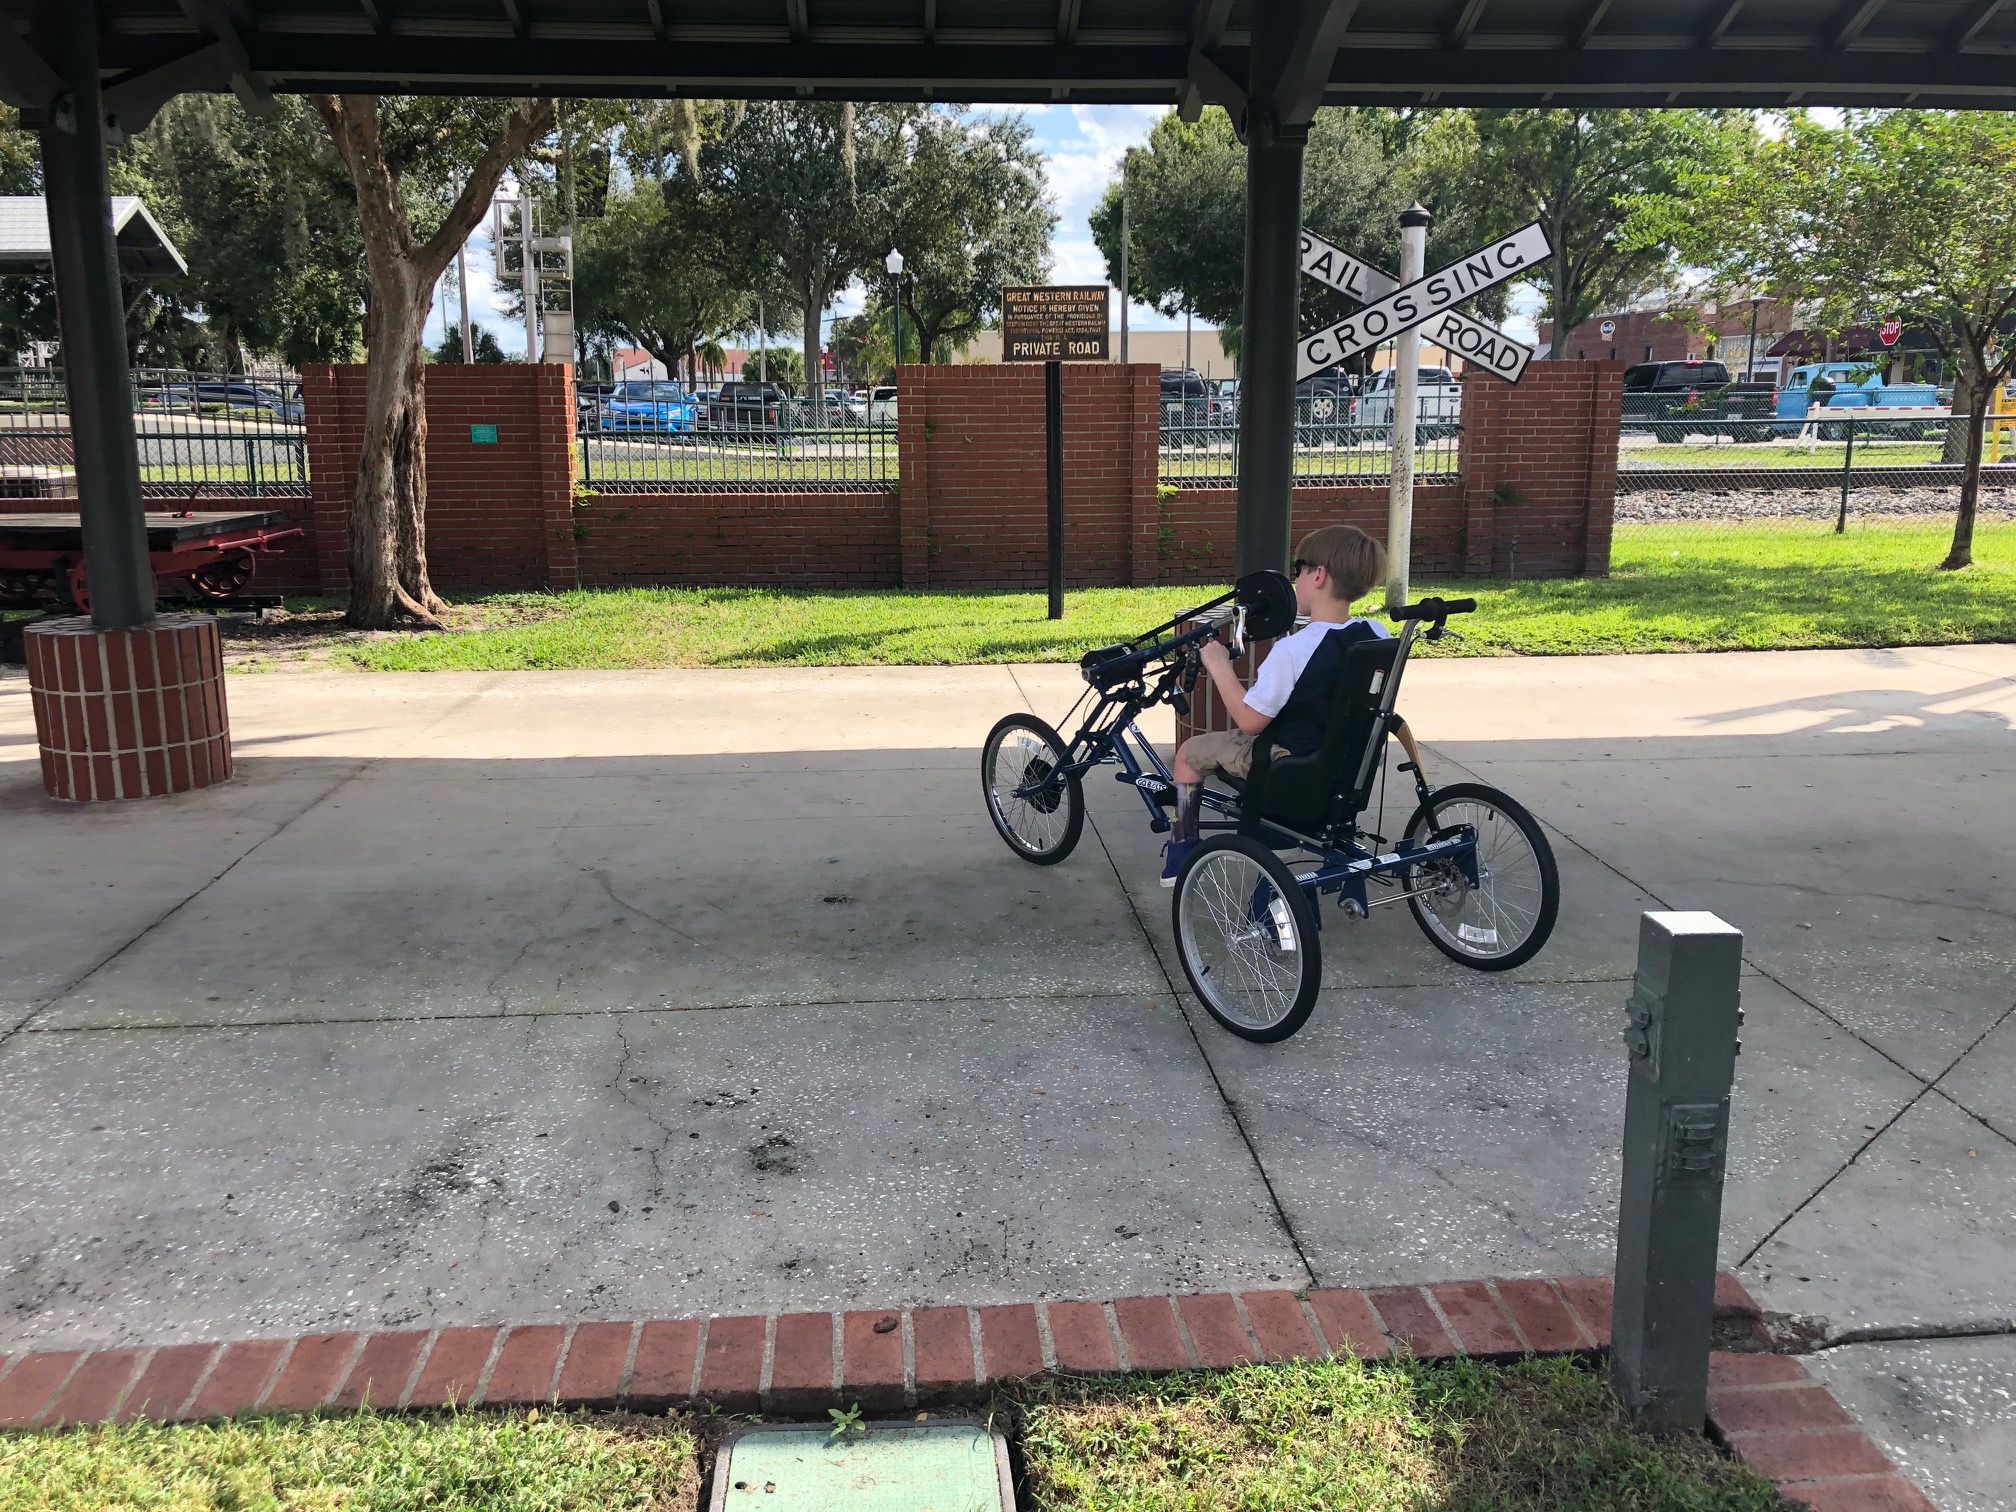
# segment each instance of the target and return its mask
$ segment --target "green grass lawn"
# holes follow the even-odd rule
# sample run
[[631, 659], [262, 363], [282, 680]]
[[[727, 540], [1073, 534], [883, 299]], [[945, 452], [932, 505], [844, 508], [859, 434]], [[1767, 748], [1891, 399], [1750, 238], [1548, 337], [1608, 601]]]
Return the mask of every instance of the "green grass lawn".
[[[1364, 1363], [1347, 1360], [1087, 1382], [1038, 1382], [995, 1401], [993, 1421], [1020, 1441], [1029, 1512], [1289, 1512], [1331, 1508], [1391, 1512], [1790, 1512], [1773, 1487], [1696, 1437], [1655, 1437], [1635, 1431], [1613, 1401], [1597, 1367], [1560, 1358], [1500, 1367], [1468, 1361]], [[146, 1423], [0, 1435], [0, 1512], [420, 1512], [693, 1512], [703, 1475], [700, 1432], [687, 1418], [532, 1412], [282, 1416], [164, 1427]]]
[[[1465, 639], [1426, 649], [1432, 654], [1558, 654], [1896, 645], [2016, 640], [2016, 524], [1983, 525], [1976, 536], [1977, 566], [1960, 573], [1939, 573], [1949, 528], [1938, 523], [1860, 528], [1840, 537], [1814, 524], [1654, 525], [1621, 528], [1607, 578], [1531, 580], [1453, 580], [1416, 584], [1416, 591], [1477, 597], [1480, 612], [1457, 622]], [[369, 670], [527, 669], [961, 663], [1074, 660], [1087, 648], [1134, 635], [1210, 590], [1179, 588], [1081, 590], [1067, 595], [1065, 619], [1049, 621], [1041, 593], [728, 589], [651, 589], [498, 595], [472, 601], [458, 617], [470, 628], [341, 642], [333, 655]]]
[[1772, 1512], [1788, 1507], [1770, 1483], [1722, 1457], [1702, 1439], [1655, 1439], [1634, 1431], [1593, 1369], [1563, 1358], [1500, 1368], [1468, 1362], [1363, 1364], [1348, 1360], [1035, 1388], [1023, 1411], [1022, 1444], [1034, 1512], [1233, 1512], [1342, 1508], [1366, 1512]]
[[376, 1414], [256, 1418], [169, 1427], [143, 1423], [31, 1434], [0, 1434], [0, 1512], [403, 1512], [407, 1509], [483, 1509], [487, 1512], [684, 1512], [696, 1507], [700, 1478], [697, 1435], [683, 1419], [533, 1413], [396, 1416]]

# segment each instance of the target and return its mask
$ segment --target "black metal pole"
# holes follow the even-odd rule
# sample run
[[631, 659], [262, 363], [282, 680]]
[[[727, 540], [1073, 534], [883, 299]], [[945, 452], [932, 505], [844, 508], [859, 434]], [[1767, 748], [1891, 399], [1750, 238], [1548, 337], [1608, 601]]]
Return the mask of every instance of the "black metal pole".
[[1282, 125], [1271, 102], [1291, 45], [1300, 7], [1263, 4], [1254, 8], [1247, 134], [1247, 204], [1245, 234], [1245, 281], [1240, 360], [1238, 499], [1235, 558], [1239, 575], [1263, 569], [1286, 570], [1290, 554], [1302, 181], [1307, 126]]
[[1845, 533], [1852, 473], [1852, 462], [1856, 425], [1852, 418], [1847, 421], [1843, 476], [1835, 533], [1840, 534]]
[[1064, 616], [1063, 542], [1064, 538], [1063, 495], [1063, 428], [1062, 424], [1061, 361], [1045, 362], [1047, 521], [1048, 592], [1048, 619], [1060, 621]]
[[41, 39], [66, 87], [41, 132], [45, 189], [82, 528], [93, 621], [100, 630], [142, 625], [154, 618], [154, 583], [147, 548], [117, 248], [110, 218], [110, 194], [98, 60], [99, 0], [66, 0], [46, 9]]

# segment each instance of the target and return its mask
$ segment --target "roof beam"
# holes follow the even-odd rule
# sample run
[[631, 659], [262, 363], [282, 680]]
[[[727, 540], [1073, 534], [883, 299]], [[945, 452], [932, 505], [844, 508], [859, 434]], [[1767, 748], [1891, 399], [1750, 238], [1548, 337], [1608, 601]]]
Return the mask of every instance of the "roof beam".
[[1055, 34], [1059, 43], [1068, 45], [1076, 42], [1079, 30], [1082, 8], [1082, 0], [1059, 0]]
[[65, 90], [62, 78], [29, 44], [26, 38], [16, 36], [0, 49], [0, 101], [19, 109], [46, 112]]
[[375, 33], [384, 34], [388, 28], [384, 9], [376, 0], [359, 0], [360, 7], [368, 23]]
[[227, 65], [229, 86], [248, 114], [262, 117], [270, 113], [274, 105], [272, 94], [263, 82], [255, 77], [245, 43], [233, 19], [220, 0], [180, 0], [181, 9], [191, 22], [210, 35], [223, 50], [221, 55]]
[[937, 0], [924, 0], [923, 9], [923, 29], [925, 42], [935, 42], [937, 38]]
[[529, 33], [523, 9], [517, 0], [500, 0], [508, 24], [514, 36], [524, 38]]
[[1829, 46], [1836, 51], [1848, 48], [1856, 40], [1885, 4], [1887, 0], [1852, 0], [1842, 11], [1830, 39]]
[[1702, 36], [1701, 46], [1711, 50], [1720, 47], [1727, 33], [1743, 8], [1746, 0], [1729, 0], [1718, 14], [1716, 19]]
[[1463, 7], [1446, 38], [1446, 45], [1451, 48], [1463, 48], [1469, 46], [1469, 39], [1481, 20], [1489, 0], [1465, 0]]
[[1587, 48], [1596, 33], [1614, 0], [1594, 0], [1577, 29], [1575, 45], [1579, 48]]
[[663, 42], [667, 39], [667, 29], [661, 0], [645, 0], [646, 8], [655, 41]]
[[214, 42], [198, 48], [162, 66], [140, 73], [127, 75], [108, 84], [102, 93], [106, 112], [128, 136], [145, 130], [165, 103], [178, 94], [197, 91], [220, 92], [231, 88], [232, 62], [227, 46], [221, 42]]
[[1962, 17], [1948, 37], [1947, 44], [1949, 50], [1957, 52], [1971, 44], [1974, 39], [2008, 4], [2010, 0], [1980, 0]]
[[809, 39], [809, 0], [785, 0], [786, 18], [791, 42], [802, 43]]
[[1288, 52], [1274, 100], [1276, 113], [1283, 124], [1305, 125], [1322, 103], [1324, 87], [1343, 38], [1357, 9], [1358, 0], [1304, 0], [1300, 24]]
[[[1204, 103], [1218, 103], [1236, 116], [1245, 105], [1245, 92], [1225, 72], [1212, 55], [1222, 41], [1231, 10], [1231, 0], [1194, 0], [1189, 27], [1190, 53], [1187, 77], [1178, 94], [1178, 115], [1186, 123], [1199, 119]], [[1237, 105], [1228, 102], [1236, 95]]]

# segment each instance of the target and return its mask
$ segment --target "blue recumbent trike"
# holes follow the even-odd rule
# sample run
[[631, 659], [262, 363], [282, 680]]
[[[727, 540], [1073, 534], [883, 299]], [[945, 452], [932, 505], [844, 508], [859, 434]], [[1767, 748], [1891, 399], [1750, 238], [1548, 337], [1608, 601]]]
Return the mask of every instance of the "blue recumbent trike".
[[[1321, 983], [1319, 899], [1330, 894], [1351, 918], [1404, 899], [1429, 941], [1453, 960], [1478, 970], [1504, 970], [1531, 960], [1550, 936], [1559, 906], [1559, 877], [1550, 844], [1534, 817], [1510, 797], [1481, 783], [1458, 783], [1431, 790], [1416, 763], [1400, 763], [1416, 784], [1417, 807], [1392, 841], [1360, 823], [1383, 781], [1385, 743], [1400, 723], [1393, 709], [1416, 635], [1440, 640], [1449, 616], [1474, 611], [1475, 601], [1428, 598], [1397, 611], [1401, 634], [1350, 646], [1318, 752], [1277, 758], [1264, 735], [1256, 744], [1250, 776], [1203, 790], [1204, 837], [1177, 878], [1172, 907], [1176, 949], [1192, 989], [1221, 1026], [1251, 1041], [1279, 1041], [1297, 1032], [1313, 1008]], [[1223, 634], [1236, 657], [1250, 640], [1275, 639], [1294, 626], [1294, 592], [1284, 575], [1262, 571], [1127, 643], [1095, 649], [1080, 660], [1087, 689], [1064, 722], [1096, 700], [1069, 742], [1043, 720], [1019, 712], [997, 722], [982, 748], [982, 779], [989, 814], [1002, 837], [1021, 858], [1043, 866], [1064, 860], [1078, 843], [1084, 820], [1083, 777], [1093, 768], [1113, 763], [1145, 802], [1153, 831], [1167, 832], [1176, 790], [1170, 771], [1136, 723], [1141, 711], [1165, 702], [1186, 715], [1204, 641]]]

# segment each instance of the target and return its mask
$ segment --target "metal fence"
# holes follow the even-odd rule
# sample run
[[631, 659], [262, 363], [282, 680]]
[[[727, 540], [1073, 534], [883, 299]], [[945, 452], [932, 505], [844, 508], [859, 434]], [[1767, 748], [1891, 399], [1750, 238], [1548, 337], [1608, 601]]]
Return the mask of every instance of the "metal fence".
[[[158, 498], [306, 495], [309, 491], [306, 434], [298, 382], [290, 377], [136, 370], [131, 387], [143, 496]], [[12, 497], [74, 497], [75, 448], [62, 372], [49, 369], [0, 369], [0, 494]]]
[[[1382, 483], [1391, 476], [1393, 441], [1391, 425], [1354, 423], [1349, 417], [1349, 401], [1332, 401], [1337, 417], [1312, 415], [1307, 399], [1300, 402], [1294, 442], [1294, 471], [1298, 483]], [[1164, 404], [1159, 439], [1159, 478], [1162, 483], [1184, 487], [1235, 487], [1237, 483], [1239, 434], [1236, 413], [1195, 401]], [[1415, 460], [1416, 475], [1428, 479], [1454, 477], [1460, 470], [1460, 422], [1453, 418], [1425, 420], [1417, 426]]]
[[[1934, 534], [1950, 528], [1958, 506], [1968, 419], [1964, 416], [1879, 417], [1839, 411], [1810, 419], [1625, 419], [1620, 442], [1616, 522], [1620, 538], [1633, 529], [1658, 529], [1671, 536], [1718, 532], [1843, 534], [1871, 528], [1916, 528]], [[1999, 417], [1985, 441], [1977, 516], [1990, 525], [2016, 522], [2016, 417]]]
[[897, 429], [893, 406], [870, 409], [850, 401], [813, 406], [806, 400], [790, 400], [762, 411], [741, 413], [693, 402], [637, 407], [637, 412], [615, 415], [584, 401], [578, 419], [579, 481], [598, 493], [837, 491], [883, 491], [898, 482]]

